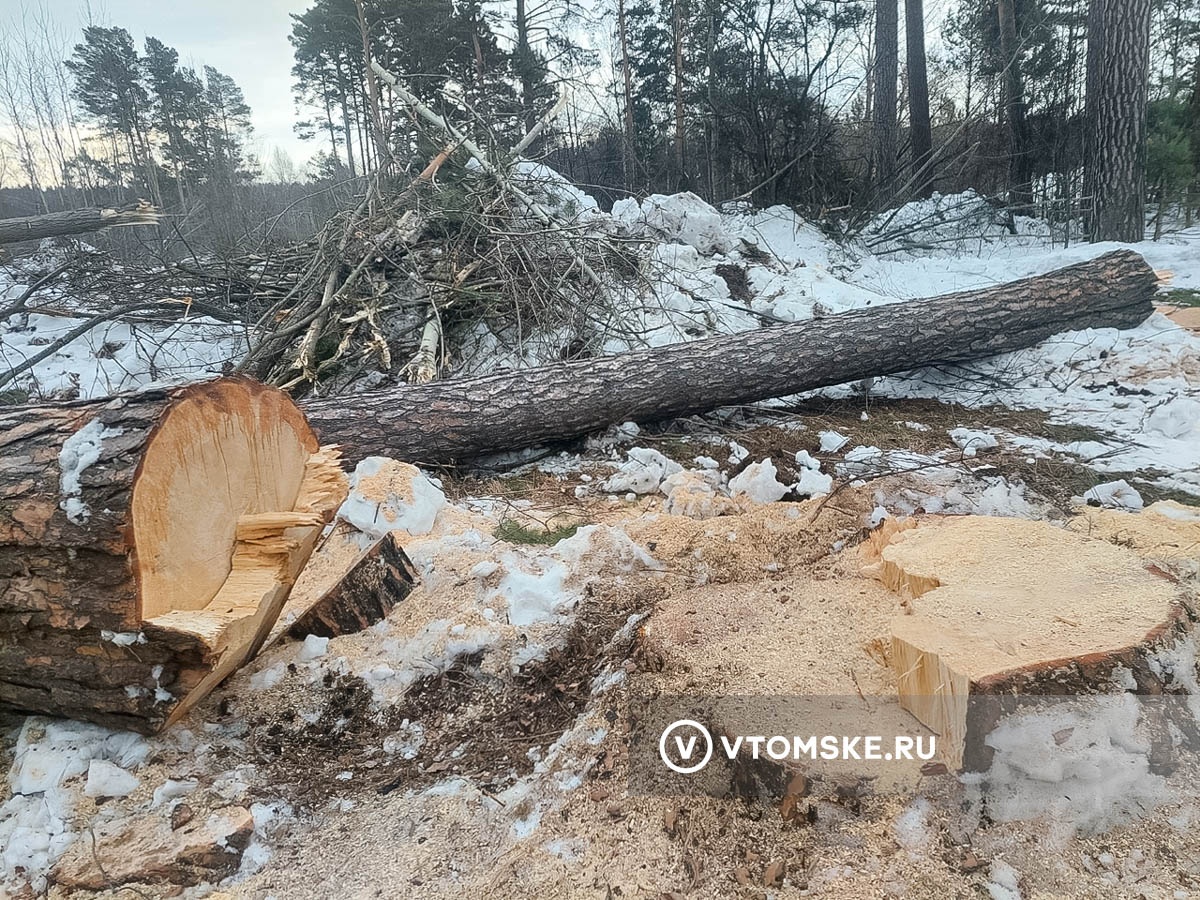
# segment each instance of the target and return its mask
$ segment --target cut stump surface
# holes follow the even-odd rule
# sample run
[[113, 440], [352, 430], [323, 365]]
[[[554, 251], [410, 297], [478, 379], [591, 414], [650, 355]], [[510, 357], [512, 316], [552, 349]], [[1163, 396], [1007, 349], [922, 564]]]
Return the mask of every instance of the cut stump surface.
[[1114, 691], [1119, 668], [1127, 669], [1139, 692], [1153, 693], [1162, 688], [1146, 658], [1157, 649], [1174, 644], [1191, 630], [1188, 591], [1173, 578], [1147, 564], [1131, 550], [1041, 522], [973, 516], [922, 521], [917, 527], [895, 531], [869, 571], [906, 601], [908, 613], [897, 616], [891, 625], [892, 659], [901, 705], [940, 735], [940, 752], [947, 763], [973, 769], [987, 768], [991, 756], [985, 745], [990, 707], [979, 698], [1084, 694]]
[[149, 732], [180, 716], [260, 647], [321, 532], [346, 494], [346, 482], [335, 450], [322, 450], [299, 408], [281, 391], [236, 378], [85, 403], [14, 408], [0, 413], [0, 707], [87, 719], [108, 726]]

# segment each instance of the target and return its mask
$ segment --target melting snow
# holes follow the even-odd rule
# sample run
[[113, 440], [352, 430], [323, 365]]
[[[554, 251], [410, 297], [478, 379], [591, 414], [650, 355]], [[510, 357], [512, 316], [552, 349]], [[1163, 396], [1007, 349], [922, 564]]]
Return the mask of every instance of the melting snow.
[[124, 429], [106, 427], [98, 418], [94, 418], [65, 440], [59, 452], [60, 490], [64, 498], [59, 505], [66, 513], [69, 520], [80, 526], [90, 518], [92, 512], [81, 498], [82, 489], [81, 478], [85, 471], [99, 460], [104, 440], [122, 435]]

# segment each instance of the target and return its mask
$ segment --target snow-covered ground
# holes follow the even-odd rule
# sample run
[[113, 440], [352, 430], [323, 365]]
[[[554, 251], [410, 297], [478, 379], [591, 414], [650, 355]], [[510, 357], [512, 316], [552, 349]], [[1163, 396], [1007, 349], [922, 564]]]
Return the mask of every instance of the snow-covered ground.
[[[148, 321], [135, 314], [112, 321], [101, 321], [12, 378], [5, 377], [13, 368], [25, 366], [56, 343], [84, 327], [91, 316], [105, 312], [105, 298], [71, 295], [69, 290], [56, 284], [41, 288], [27, 303], [32, 310], [9, 315], [0, 325], [0, 396], [12, 402], [26, 397], [29, 401], [87, 399], [138, 389], [154, 383], [180, 383], [214, 377], [240, 359], [245, 349], [245, 328], [241, 324], [221, 322], [205, 316], [189, 315], [174, 323]], [[50, 242], [45, 242], [37, 255], [17, 266], [0, 267], [0, 309], [17, 300], [42, 272], [54, 268], [63, 260]], [[54, 313], [36, 311], [53, 307]], [[79, 316], [61, 313], [79, 311]]]
[[[44, 890], [52, 873], [86, 882], [91, 843], [135, 839], [143, 874], [180, 850], [175, 841], [207, 839], [205, 866], [171, 874], [194, 897], [220, 888], [235, 896], [288, 896], [295, 870], [316, 878], [305, 895], [342, 888], [336, 853], [368, 847], [373, 888], [430, 883], [428, 896], [473, 896], [524, 860], [549, 886], [585, 865], [599, 897], [607, 866], [632, 897], [670, 895], [674, 874], [641, 884], [639, 857], [685, 871], [657, 798], [639, 805], [587, 780], [606, 766], [621, 770], [621, 724], [604, 715], [605, 698], [637, 667], [627, 651], [658, 597], [731, 583], [735, 608], [784, 604], [773, 585], [819, 560], [833, 560], [808, 583], [815, 618], [839, 615], [825, 604], [828, 585], [858, 577], [850, 551], [864, 529], [913, 512], [1061, 518], [1063, 510], [989, 464], [1001, 452], [1037, 460], [1078, 459], [1111, 479], [1080, 498], [1118, 509], [1142, 510], [1138, 487], [1200, 494], [1200, 339], [1157, 314], [1136, 329], [1082, 331], [953, 371], [921, 371], [875, 381], [862, 401], [862, 432], [876, 417], [870, 397], [934, 399], [968, 408], [952, 425], [902, 421], [913, 444], [877, 446], [859, 434], [858, 410], [834, 428], [779, 421], [768, 452], [729, 426], [671, 436], [672, 448], [628, 422], [590, 439], [579, 452], [534, 460], [515, 474], [551, 483], [550, 497], [514, 498], [498, 489], [449, 500], [439, 480], [402, 463], [373, 458], [360, 465], [342, 515], [354, 542], [397, 528], [423, 584], [390, 618], [357, 635], [283, 643], [270, 648], [178, 727], [151, 739], [34, 717], [15, 722], [0, 744], [10, 771], [0, 782], [0, 891]], [[875, 220], [856, 241], [842, 246], [784, 208], [722, 214], [690, 195], [620, 202], [609, 215], [562, 187], [573, 211], [603, 232], [647, 239], [644, 291], [625, 300], [622, 336], [610, 335], [606, 350], [661, 344], [1004, 282], [1096, 256], [1112, 245], [1061, 246], [1062, 232], [1022, 218], [1011, 236], [988, 204], [971, 195], [922, 201]], [[888, 804], [860, 829], [835, 809], [822, 808], [825, 859], [794, 872], [785, 896], [917, 896], [942, 888], [1015, 898], [1036, 874], [1034, 894], [1075, 878], [1086, 896], [1182, 896], [1200, 881], [1200, 863], [1184, 850], [1200, 804], [1140, 767], [1125, 780], [1092, 791], [1097, 751], [1068, 742], [1062, 758], [1029, 760], [1031, 734], [1056, 753], [1061, 722], [1005, 733], [996, 772], [1018, 786], [989, 810], [994, 826], [965, 825], [949, 811], [988, 792], [985, 782], [942, 786], [945, 796]], [[53, 354], [11, 385], [35, 397], [91, 397], [156, 382], [216, 375], [242, 346], [239, 328], [197, 319], [174, 326], [107, 323]], [[520, 674], [553, 670], [581, 632], [596, 638], [594, 669], [562, 676], [551, 692], [578, 693], [579, 706], [482, 777], [452, 774], [471, 742], [420, 706], [422, 693], [462, 670], [525, 715], [551, 707]], [[757, 841], [795, 841], [795, 832], [697, 804], [696, 844], [729, 852], [729, 890]], [[0, 374], [84, 320], [33, 314], [0, 322]], [[972, 422], [969, 409], [991, 405], [1045, 411], [1054, 422], [1094, 429], [1087, 440], [1058, 441]], [[1173, 287], [1200, 289], [1200, 228], [1136, 246], [1155, 268], [1173, 271]], [[942, 874], [945, 835], [992, 849], [977, 867]], [[1035, 872], [1049, 858], [1030, 845], [1025, 819], [1044, 816], [1067, 871]], [[543, 545], [513, 539], [512, 524], [569, 528], [561, 540]], [[1179, 672], [1181, 689], [1195, 696], [1194, 659], [1184, 647], [1162, 666]], [[481, 330], [475, 372], [517, 362], [494, 353], [499, 343]], [[1119, 833], [1112, 847], [1086, 844], [1084, 832], [1124, 828], [1132, 815], [1153, 823]], [[1102, 737], [1139, 766], [1114, 713]], [[1191, 509], [1160, 504], [1139, 515], [1191, 522]], [[14, 299], [26, 283], [0, 271], [0, 303]], [[414, 783], [385, 791], [376, 773], [410, 772]], [[837, 887], [861, 876], [881, 887], [853, 895]], [[846, 489], [823, 511], [820, 531], [809, 526], [835, 485]], [[860, 397], [858, 384], [822, 392], [830, 398]], [[794, 660], [810, 621], [783, 648]], [[608, 604], [621, 611], [613, 622], [589, 619]], [[106, 884], [125, 877], [113, 849]], [[281, 763], [272, 763], [271, 742], [286, 743]], [[311, 771], [311, 784], [296, 788], [297, 768]], [[858, 652], [863, 641], [842, 641], [838, 650]]]

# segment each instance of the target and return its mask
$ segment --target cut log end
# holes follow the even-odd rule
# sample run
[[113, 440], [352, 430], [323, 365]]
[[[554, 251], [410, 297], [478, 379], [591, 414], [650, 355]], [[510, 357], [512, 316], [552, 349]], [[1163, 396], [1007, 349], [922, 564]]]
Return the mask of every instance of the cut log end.
[[1115, 691], [1118, 669], [1127, 669], [1141, 689], [1155, 690], [1147, 658], [1158, 648], [1174, 643], [1191, 628], [1184, 592], [1176, 582], [1150, 569], [1133, 551], [1040, 522], [982, 517], [924, 521], [919, 527], [894, 531], [871, 572], [905, 601], [909, 610], [892, 621], [892, 661], [901, 705], [940, 736], [939, 751], [946, 763], [971, 770], [986, 769], [992, 756], [984, 741], [993, 724], [980, 698], [1088, 694]]
[[[0, 495], [17, 513], [10, 528], [0, 522], [0, 626], [8, 638], [0, 648], [0, 704], [28, 711], [56, 713], [149, 732], [175, 720], [260, 648], [321, 532], [347, 492], [336, 448], [320, 448], [302, 413], [284, 393], [243, 379], [223, 379], [184, 388], [67, 407], [20, 408], [0, 418], [6, 462], [0, 463]], [[29, 463], [44, 465], [49, 476], [20, 478]]]

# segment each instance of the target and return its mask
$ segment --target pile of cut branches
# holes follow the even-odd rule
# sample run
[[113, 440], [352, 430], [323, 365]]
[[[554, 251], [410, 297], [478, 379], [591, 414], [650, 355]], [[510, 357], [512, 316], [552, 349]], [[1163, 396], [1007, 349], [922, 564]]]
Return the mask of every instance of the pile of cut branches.
[[[354, 206], [335, 216], [311, 240], [220, 261], [197, 256], [157, 268], [89, 263], [89, 293], [107, 298], [101, 308], [79, 310], [96, 323], [124, 315], [130, 299], [167, 317], [183, 310], [246, 324], [246, 354], [228, 367], [301, 394], [331, 394], [354, 384], [373, 386], [390, 381], [428, 382], [451, 372], [474, 371], [462, 348], [478, 345], [491, 360], [537, 361], [584, 356], [596, 351], [619, 321], [613, 306], [636, 270], [635, 249], [581, 217], [577, 193], [554, 173], [523, 160], [522, 155], [564, 106], [564, 97], [512, 148], [483, 147], [410, 93], [388, 72], [377, 66], [376, 73], [408, 105], [433, 156], [418, 174], [372, 178]], [[540, 342], [537, 354], [526, 352], [533, 338]], [[68, 277], [78, 280], [79, 260]], [[170, 297], [175, 306], [153, 300]]]
[[250, 304], [255, 310], [249, 351], [237, 369], [294, 391], [333, 392], [362, 379], [374, 385], [390, 377], [420, 383], [436, 379], [447, 369], [462, 365], [451, 352], [461, 338], [486, 335], [515, 352], [530, 335], [556, 335], [561, 357], [586, 355], [601, 332], [596, 326], [610, 319], [610, 295], [619, 281], [610, 274], [629, 264], [621, 245], [582, 222], [569, 198], [552, 184], [531, 179], [520, 156], [564, 105], [561, 99], [511, 150], [489, 152], [410, 93], [390, 73], [375, 64], [377, 74], [411, 109], [432, 145], [442, 147], [422, 171], [404, 185], [376, 177], [356, 207], [334, 218], [303, 250], [308, 264], [283, 266], [290, 274], [286, 287], [275, 280], [273, 300], [258, 287]]

